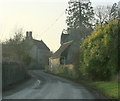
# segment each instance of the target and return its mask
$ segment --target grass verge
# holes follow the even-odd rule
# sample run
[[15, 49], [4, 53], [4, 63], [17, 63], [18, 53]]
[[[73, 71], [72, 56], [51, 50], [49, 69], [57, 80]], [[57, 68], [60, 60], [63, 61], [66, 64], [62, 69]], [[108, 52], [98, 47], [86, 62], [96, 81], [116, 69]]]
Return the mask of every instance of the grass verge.
[[45, 71], [45, 72], [58, 76], [71, 80], [78, 83], [82, 84], [91, 91], [96, 93], [96, 92], [99, 94], [94, 94], [99, 98], [100, 97], [101, 99], [101, 97], [105, 99], [107, 98], [108, 99], [120, 99], [120, 95], [119, 97], [118, 93], [119, 95], [118, 90], [119, 92], [118, 88], [119, 86], [117, 85], [120, 85], [120, 81], [119, 83], [115, 81], [116, 82], [111, 81], [107, 82], [108, 81], [103, 82], [105, 81], [98, 81], [96, 82], [92, 81], [85, 79], [87, 80], [71, 77], [73, 76], [66, 75], [65, 73], [61, 73], [55, 74], [51, 72]]
[[120, 81], [119, 83], [117, 82], [112, 82], [114, 81], [107, 82], [99, 81], [97, 82], [89, 82], [88, 85], [89, 85], [96, 88], [96, 89], [100, 91], [104, 94], [110, 98], [115, 99], [119, 99], [120, 98], [118, 94], [118, 85], [120, 85]]

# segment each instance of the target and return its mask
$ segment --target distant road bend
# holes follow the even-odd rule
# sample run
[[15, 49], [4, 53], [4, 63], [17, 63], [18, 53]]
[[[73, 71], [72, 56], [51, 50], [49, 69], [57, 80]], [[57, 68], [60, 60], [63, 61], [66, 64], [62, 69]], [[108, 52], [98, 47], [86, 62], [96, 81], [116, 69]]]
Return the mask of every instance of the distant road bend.
[[30, 72], [29, 70], [30, 76], [31, 74], [33, 78], [25, 83], [21, 85], [20, 85], [13, 90], [8, 91], [4, 93], [3, 94], [3, 99], [95, 99], [95, 97], [85, 88], [81, 85], [73, 82], [69, 80], [49, 74], [42, 72], [44, 71], [36, 70], [31, 70]]

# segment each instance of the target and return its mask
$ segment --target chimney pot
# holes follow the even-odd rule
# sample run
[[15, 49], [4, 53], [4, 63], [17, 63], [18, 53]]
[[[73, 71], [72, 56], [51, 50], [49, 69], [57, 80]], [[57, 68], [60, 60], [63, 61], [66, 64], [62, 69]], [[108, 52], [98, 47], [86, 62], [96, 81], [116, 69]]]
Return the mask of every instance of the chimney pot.
[[26, 31], [26, 38], [31, 39], [32, 39], [32, 31]]
[[28, 31], [26, 31], [26, 39], [28, 36]]

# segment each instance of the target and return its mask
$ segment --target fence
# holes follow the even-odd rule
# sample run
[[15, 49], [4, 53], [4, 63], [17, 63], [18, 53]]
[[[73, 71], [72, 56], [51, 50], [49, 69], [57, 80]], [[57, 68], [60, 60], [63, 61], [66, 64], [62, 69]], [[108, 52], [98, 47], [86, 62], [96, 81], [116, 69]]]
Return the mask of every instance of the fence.
[[2, 86], [3, 90], [6, 89], [11, 85], [21, 81], [27, 78], [28, 77], [26, 69], [23, 64], [14, 62], [10, 63], [2, 63]]

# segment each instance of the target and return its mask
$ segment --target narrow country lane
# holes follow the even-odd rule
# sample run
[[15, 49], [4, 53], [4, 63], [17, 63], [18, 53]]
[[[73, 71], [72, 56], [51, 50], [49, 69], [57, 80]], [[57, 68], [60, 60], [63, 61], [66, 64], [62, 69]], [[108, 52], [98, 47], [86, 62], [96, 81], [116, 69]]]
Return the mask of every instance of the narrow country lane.
[[63, 78], [51, 75], [51, 74], [44, 73], [43, 71], [37, 70], [32, 70], [34, 71], [29, 71], [30, 75], [32, 75], [32, 79], [21, 85], [13, 90], [3, 93], [3, 99], [95, 99], [95, 97], [85, 88], [81, 85], [73, 82], [69, 80], [67, 80]]

